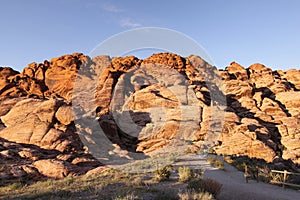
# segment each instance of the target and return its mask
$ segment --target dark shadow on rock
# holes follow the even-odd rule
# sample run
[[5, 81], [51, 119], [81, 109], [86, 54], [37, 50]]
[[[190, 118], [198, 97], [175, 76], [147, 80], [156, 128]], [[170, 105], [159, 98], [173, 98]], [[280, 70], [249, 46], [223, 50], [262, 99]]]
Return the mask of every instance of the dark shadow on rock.
[[262, 92], [262, 99], [264, 98], [268, 98], [272, 100], [277, 103], [282, 110], [287, 116], [287, 117], [291, 117], [291, 115], [284, 104], [283, 105], [280, 101], [276, 100], [276, 96], [270, 89], [266, 87], [261, 87], [263, 88], [255, 88], [253, 89], [253, 93], [258, 92]]
[[[0, 151], [7, 151], [11, 152], [10, 156], [6, 156], [0, 155], [0, 172], [4, 173], [2, 177], [0, 175], [0, 186], [2, 186], [17, 182], [20, 182], [26, 184], [31, 184], [38, 181], [43, 180], [49, 179], [49, 177], [45, 177], [37, 171], [34, 174], [26, 173], [20, 176], [14, 176], [10, 173], [11, 171], [12, 167], [27, 166], [32, 165], [35, 161], [47, 159], [52, 159], [64, 162], [65, 165], [73, 168], [70, 172], [77, 174], [83, 174], [92, 169], [99, 166], [104, 165], [90, 155], [83, 152], [68, 152], [64, 153], [57, 150], [51, 149], [45, 149], [40, 147], [36, 145], [30, 144], [17, 143], [13, 142], [0, 138]], [[31, 157], [22, 157], [17, 153], [23, 151], [30, 152]], [[76, 163], [73, 162], [76, 161]]]
[[[233, 95], [227, 95], [227, 101], [229, 106], [228, 111], [232, 111], [238, 115], [241, 119], [244, 118], [248, 118], [257, 120], [261, 126], [266, 128], [268, 130], [269, 134], [270, 135], [266, 136], [258, 131], [256, 131], [257, 127], [258, 129], [259, 127], [252, 125], [248, 128], [255, 132], [257, 136], [257, 138], [276, 152], [277, 152], [278, 156], [282, 157], [282, 149], [278, 148], [281, 144], [281, 136], [279, 132], [277, 127], [275, 127], [279, 124], [272, 122], [268, 122], [263, 120], [258, 117], [255, 116], [255, 113], [252, 112], [248, 109], [242, 106], [240, 102], [235, 99]], [[270, 140], [269, 139], [273, 141], [277, 145], [274, 150], [274, 145], [272, 145], [266, 140]]]
[[297, 89], [295, 85], [287, 80], [286, 78], [282, 78], [280, 74], [279, 75], [278, 71], [273, 71], [272, 73], [274, 77], [280, 79], [280, 80], [284, 80], [285, 82], [282, 83], [286, 86], [286, 89], [287, 87], [290, 91], [291, 89], [295, 91], [300, 91], [299, 89]]
[[[138, 137], [139, 133], [146, 124], [151, 122], [151, 118], [149, 113], [144, 112], [125, 111], [119, 114], [115, 114], [109, 113], [111, 114], [102, 115], [99, 120], [99, 124], [109, 140], [114, 144], [119, 145], [122, 149], [127, 150], [131, 152], [136, 152], [136, 149], [139, 142]], [[125, 128], [122, 126], [126, 125]], [[124, 130], [127, 128], [129, 130]]]

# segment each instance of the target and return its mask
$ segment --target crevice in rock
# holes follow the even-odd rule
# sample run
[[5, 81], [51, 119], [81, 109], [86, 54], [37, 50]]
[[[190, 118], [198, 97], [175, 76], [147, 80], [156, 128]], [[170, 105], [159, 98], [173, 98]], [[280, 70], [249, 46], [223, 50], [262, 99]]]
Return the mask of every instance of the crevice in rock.
[[[267, 138], [265, 138], [265, 136], [260, 134], [259, 132], [256, 132], [258, 139], [263, 142], [263, 143], [269, 147], [275, 151], [273, 152], [277, 152], [277, 155], [281, 157], [282, 155], [282, 150], [278, 147], [283, 144], [281, 144], [281, 136], [277, 127], [275, 126], [279, 125], [277, 123], [269, 122], [263, 120], [258, 117], [255, 116], [255, 113], [252, 112], [248, 109], [242, 106], [239, 101], [229, 96], [227, 96], [229, 104], [230, 105], [234, 103], [235, 104], [235, 108], [234, 109], [231, 105], [232, 108], [235, 112], [241, 119], [244, 118], [249, 118], [257, 120], [259, 123], [260, 124], [268, 130], [269, 136], [272, 141], [276, 144], [276, 149], [274, 149], [274, 147], [267, 142]], [[239, 105], [238, 107], [236, 106]]]
[[6, 128], [5, 124], [2, 122], [1, 117], [0, 119], [0, 131]]
[[156, 94], [154, 95], [160, 98], [162, 98], [168, 101], [176, 102], [176, 101], [169, 98], [165, 97], [159, 93], [161, 92], [157, 90], [153, 91], [150, 92], [154, 94]]
[[[109, 114], [107, 115], [102, 115], [99, 120], [98, 120], [101, 127], [104, 132], [109, 140], [114, 144], [118, 144], [122, 149], [127, 150], [131, 152], [135, 152], [139, 142], [138, 137], [137, 137], [130, 135], [120, 128], [113, 115]], [[139, 126], [138, 129], [134, 129], [135, 133], [135, 135], [138, 135], [141, 130], [141, 128], [146, 126], [147, 123], [151, 123], [150, 113], [141, 112], [137, 112], [129, 111], [129, 113], [134, 124]], [[143, 118], [140, 118], [139, 115], [143, 115]], [[129, 117], [126, 113], [124, 117]], [[122, 114], [118, 117], [122, 118]], [[134, 117], [137, 116], [136, 118]]]
[[291, 115], [285, 105], [280, 102], [281, 101], [276, 100], [276, 94], [273, 93], [270, 89], [266, 87], [261, 87], [263, 88], [256, 88], [255, 87], [254, 92], [262, 92], [262, 99], [267, 98], [269, 98], [278, 104], [281, 109], [287, 116], [287, 117], [291, 117]]

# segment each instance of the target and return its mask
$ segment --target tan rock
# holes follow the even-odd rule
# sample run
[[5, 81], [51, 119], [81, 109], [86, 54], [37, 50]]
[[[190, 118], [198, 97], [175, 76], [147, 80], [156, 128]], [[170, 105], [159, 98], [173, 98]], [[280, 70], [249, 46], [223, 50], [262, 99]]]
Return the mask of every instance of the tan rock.
[[59, 108], [55, 114], [55, 116], [59, 122], [65, 125], [69, 125], [74, 119], [74, 116], [72, 108], [69, 106], [64, 105], [60, 107]]
[[261, 64], [252, 64], [248, 69], [248, 70], [250, 73], [250, 80], [255, 86], [257, 88], [269, 87], [274, 83], [274, 79], [272, 74], [272, 70]]
[[276, 100], [280, 101], [286, 108], [291, 115], [294, 116], [300, 116], [300, 110], [299, 112], [300, 102], [300, 92], [296, 91], [292, 91], [288, 92], [284, 92], [276, 94]]
[[99, 174], [110, 169], [110, 168], [105, 166], [102, 166], [98, 167], [88, 171], [86, 174], [87, 176], [97, 174]]
[[[17, 156], [21, 167], [26, 162], [31, 163], [36, 161], [39, 171], [47, 176], [62, 177], [68, 174], [74, 166], [89, 162], [90, 157], [76, 157], [76, 152], [81, 152], [83, 146], [77, 134], [81, 130], [76, 130], [73, 121], [82, 117], [97, 118], [106, 135], [118, 148], [115, 153], [122, 153], [126, 156], [132, 151], [138, 150], [148, 154], [157, 152], [170, 147], [174, 140], [201, 145], [207, 141], [217, 145], [216, 150], [219, 154], [236, 154], [265, 159], [270, 163], [279, 154], [285, 159], [291, 159], [295, 163], [300, 163], [299, 127], [300, 77], [300, 70], [274, 71], [261, 64], [255, 64], [246, 69], [234, 61], [224, 70], [219, 71], [199, 57], [193, 55], [186, 58], [170, 53], [159, 53], [142, 60], [132, 56], [111, 58], [107, 56], [98, 56], [92, 59], [80, 53], [55, 58], [40, 64], [32, 62], [20, 73], [8, 68], [0, 68], [0, 137], [8, 140], [0, 144], [1, 159]], [[11, 141], [35, 145], [43, 150], [57, 150], [52, 160], [44, 153], [38, 154], [30, 148], [26, 149], [15, 146], [16, 151], [12, 150]], [[42, 169], [42, 165], [58, 168], [58, 174]], [[81, 103], [80, 112], [74, 114], [71, 108]], [[39, 165], [39, 160], [44, 156], [47, 161]], [[89, 170], [95, 164], [84, 167], [85, 171]], [[23, 168], [24, 173], [29, 173], [30, 169]], [[221, 99], [226, 95], [227, 103]], [[90, 131], [92, 134], [92, 127], [87, 127]]]
[[46, 134], [51, 123], [58, 105], [58, 101], [54, 100], [55, 99], [45, 100], [27, 99], [19, 102], [4, 116], [1, 117], [2, 122], [8, 127], [0, 131], [0, 137], [4, 138], [11, 141], [23, 143], [38, 144]]
[[39, 154], [35, 152], [30, 149], [26, 148], [28, 149], [24, 148], [26, 149], [22, 149], [24, 150], [18, 152], [18, 155], [23, 158], [29, 159], [34, 161], [38, 160], [40, 156]]
[[224, 69], [230, 74], [231, 78], [232, 79], [236, 79], [244, 81], [247, 81], [248, 79], [248, 77], [246, 69], [237, 63], [236, 62], [232, 62], [229, 66]]
[[300, 70], [292, 69], [290, 70], [288, 70], [279, 72], [281, 76], [282, 80], [283, 79], [289, 80], [287, 81], [293, 84], [292, 85], [296, 88], [294, 89], [300, 90]]
[[64, 162], [52, 159], [47, 159], [45, 160], [39, 160], [33, 163], [34, 166], [42, 175], [53, 178], [61, 178], [65, 177], [73, 170], [71, 166], [66, 166]]

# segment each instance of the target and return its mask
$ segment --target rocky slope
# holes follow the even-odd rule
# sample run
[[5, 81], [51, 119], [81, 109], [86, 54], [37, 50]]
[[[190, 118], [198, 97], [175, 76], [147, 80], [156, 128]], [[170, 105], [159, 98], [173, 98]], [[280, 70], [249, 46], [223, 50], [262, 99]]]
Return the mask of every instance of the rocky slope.
[[[92, 59], [79, 53], [57, 57], [39, 64], [35, 63], [30, 64], [20, 73], [10, 68], [0, 68], [0, 181], [7, 181], [27, 177], [33, 178], [50, 177], [60, 178], [69, 174], [80, 174], [101, 166], [101, 157], [116, 155], [115, 159], [122, 157], [132, 159], [139, 152], [148, 155], [165, 147], [176, 147], [182, 141], [188, 141], [190, 148], [199, 148], [206, 140], [214, 143], [216, 153], [230, 155], [246, 155], [250, 157], [261, 158], [269, 162], [280, 162], [288, 160], [300, 165], [300, 110], [300, 70], [274, 71], [261, 64], [255, 64], [245, 68], [234, 62], [223, 70], [217, 70], [195, 55], [185, 58], [178, 55], [167, 53], [155, 54], [144, 60], [131, 56], [120, 58], [111, 58], [107, 56], [99, 56]], [[105, 137], [100, 138], [93, 133], [102, 130]], [[106, 147], [101, 148], [106, 140], [110, 142]], [[92, 150], [99, 148], [100, 153]], [[98, 127], [94, 128], [95, 121]]]

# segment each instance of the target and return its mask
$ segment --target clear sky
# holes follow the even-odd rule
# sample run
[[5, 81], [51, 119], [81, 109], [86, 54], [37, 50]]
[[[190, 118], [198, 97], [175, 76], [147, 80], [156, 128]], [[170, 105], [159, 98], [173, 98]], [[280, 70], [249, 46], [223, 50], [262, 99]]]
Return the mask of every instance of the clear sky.
[[254, 63], [261, 63], [274, 69], [300, 68], [300, 1], [296, 0], [176, 0], [169, 1], [157, 0], [146, 1], [140, 0], [54, 0], [0, 0], [0, 49], [0, 66], [10, 66], [16, 69], [20, 70], [32, 62], [41, 62], [46, 59], [76, 52], [82, 52], [87, 54], [101, 42], [115, 34], [138, 27], [159, 27], [172, 29], [184, 33], [195, 40], [204, 47], [218, 68], [226, 68], [233, 60], [246, 67]]

